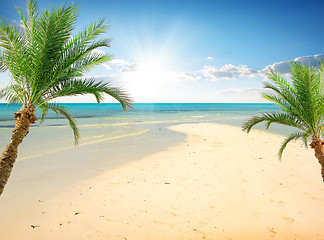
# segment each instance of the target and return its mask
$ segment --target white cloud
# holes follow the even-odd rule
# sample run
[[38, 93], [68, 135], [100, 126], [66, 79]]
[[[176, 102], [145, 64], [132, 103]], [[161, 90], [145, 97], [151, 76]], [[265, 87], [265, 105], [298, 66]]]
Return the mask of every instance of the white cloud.
[[110, 61], [110, 63], [120, 65], [126, 65], [130, 63], [122, 59], [114, 59]]
[[205, 59], [209, 60], [213, 60], [214, 58], [210, 56]]
[[259, 97], [261, 93], [265, 91], [264, 90], [263, 88], [230, 88], [225, 90], [219, 91], [220, 94], [227, 95], [259, 95]]
[[107, 64], [104, 63], [100, 65], [104, 67], [108, 70], [111, 70], [111, 67]]
[[119, 69], [118, 71], [122, 73], [134, 72], [135, 71], [138, 69], [138, 63], [133, 63], [129, 64], [126, 66]]
[[231, 88], [224, 90], [220, 91], [217, 93], [220, 98], [224, 102], [250, 102], [267, 102], [264, 98], [263, 100], [261, 93], [265, 92], [265, 89], [261, 88]]
[[182, 72], [184, 73], [177, 74], [177, 80], [184, 81], [196, 81], [201, 79], [201, 76], [198, 75], [194, 73], [186, 73]]
[[257, 71], [251, 68], [249, 68], [245, 65], [240, 65], [236, 66], [231, 64], [227, 64], [221, 67], [211, 66], [204, 66], [204, 70], [201, 70], [202, 73], [208, 80], [215, 81], [223, 80], [228, 79], [234, 79], [240, 77], [255, 77], [259, 74], [258, 73]]
[[[279, 62], [266, 66], [263, 70], [259, 71], [260, 76], [267, 77], [268, 72], [272, 69], [282, 75], [289, 75], [290, 71], [290, 61], [282, 61], [280, 62]], [[292, 61], [301, 63], [306, 65], [307, 66], [311, 66], [318, 67], [322, 59], [323, 61], [324, 55], [324, 54], [320, 54], [316, 55], [310, 56], [299, 57], [292, 60]]]
[[93, 54], [105, 54], [105, 52], [101, 50], [97, 49], [95, 49], [90, 52]]
[[324, 54], [320, 54], [316, 55], [310, 56], [299, 57], [294, 59], [293, 61], [298, 62], [300, 62], [308, 66], [308, 65], [316, 67], [318, 67], [320, 62], [324, 59]]
[[[205, 79], [212, 81], [216, 81], [232, 79], [236, 79], [242, 77], [257, 77], [259, 76], [267, 79], [268, 73], [272, 68], [276, 72], [277, 72], [286, 77], [288, 77], [290, 72], [290, 61], [281, 61], [267, 66], [263, 69], [258, 71], [249, 67], [245, 65], [238, 65], [236, 66], [232, 64], [227, 64], [220, 67], [212, 66], [204, 66], [203, 70], [200, 71], [201, 74], [207, 78]], [[292, 60], [293, 61], [301, 63], [307, 66], [311, 66], [318, 67], [320, 62], [324, 59], [324, 54], [318, 54], [318, 55], [299, 57]]]
[[13, 21], [12, 19], [12, 23], [16, 26], [22, 29], [26, 29], [25, 28], [23, 21], [21, 20], [18, 21], [14, 19]]

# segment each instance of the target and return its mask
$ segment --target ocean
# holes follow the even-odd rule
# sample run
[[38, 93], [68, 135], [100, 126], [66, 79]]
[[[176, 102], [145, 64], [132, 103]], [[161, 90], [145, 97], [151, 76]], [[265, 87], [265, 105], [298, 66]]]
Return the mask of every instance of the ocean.
[[[150, 104], [135, 104], [134, 111], [124, 112], [119, 104], [64, 104], [70, 111], [77, 121], [81, 137], [78, 146], [74, 146], [73, 134], [66, 119], [61, 118], [51, 113], [40, 127], [37, 123], [31, 126], [29, 133], [24, 139], [18, 150], [18, 158], [6, 188], [6, 193], [14, 200], [21, 189], [25, 189], [24, 196], [29, 195], [31, 202], [36, 195], [40, 197], [54, 195], [63, 189], [85, 179], [89, 179], [107, 170], [117, 168], [130, 162], [139, 160], [147, 156], [164, 151], [168, 151], [168, 147], [183, 143], [186, 138], [184, 133], [171, 131], [167, 127], [171, 125], [185, 123], [217, 123], [231, 125], [240, 127], [250, 117], [265, 112], [273, 112], [278, 111], [277, 106], [270, 104], [173, 104], [168, 103]], [[0, 146], [1, 152], [9, 142], [15, 123], [12, 115], [21, 107], [17, 105], [8, 106], [0, 103]], [[288, 132], [288, 128], [271, 127], [269, 131], [279, 134], [284, 134]], [[259, 129], [265, 128], [260, 125]]]
[[[166, 147], [176, 142], [181, 141], [186, 137], [178, 133], [174, 133], [166, 129], [168, 125], [183, 123], [189, 123], [212, 122], [236, 126], [240, 126], [250, 117], [265, 112], [274, 112], [279, 110], [275, 105], [266, 103], [152, 103], [136, 103], [133, 111], [123, 112], [120, 104], [116, 103], [97, 104], [95, 103], [69, 103], [64, 105], [69, 108], [71, 113], [77, 121], [81, 137], [79, 144], [81, 146], [102, 142], [109, 143], [115, 142], [131, 144], [136, 141], [145, 142], [152, 144], [155, 140], [157, 146], [151, 148], [157, 150], [161, 147]], [[69, 126], [67, 120], [55, 115], [54, 113], [49, 113], [48, 117], [40, 127], [37, 123], [31, 127], [30, 132], [24, 140], [19, 149], [18, 160], [30, 159], [34, 157], [53, 153], [66, 150], [74, 147], [73, 136], [72, 131]], [[13, 129], [15, 122], [12, 115], [21, 107], [18, 105], [12, 105], [0, 104], [0, 149], [3, 149], [9, 143], [12, 129]], [[284, 134], [288, 132], [287, 128], [274, 127], [269, 130], [278, 134]], [[261, 125], [256, 128], [264, 129]], [[37, 112], [38, 118], [41, 112]]]

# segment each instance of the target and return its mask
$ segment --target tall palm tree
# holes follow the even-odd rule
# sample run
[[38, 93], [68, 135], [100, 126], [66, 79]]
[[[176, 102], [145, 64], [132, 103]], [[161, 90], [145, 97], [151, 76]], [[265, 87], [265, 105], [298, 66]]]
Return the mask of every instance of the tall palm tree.
[[59, 97], [93, 94], [99, 104], [103, 100], [105, 93], [118, 100], [124, 111], [133, 107], [131, 98], [125, 92], [118, 88], [111, 87], [109, 83], [83, 78], [83, 74], [95, 66], [111, 59], [111, 55], [106, 54], [102, 51], [93, 51], [100, 47], [109, 47], [110, 38], [97, 38], [107, 30], [108, 26], [103, 19], [83, 28], [79, 33], [73, 36], [72, 32], [75, 28], [78, 12], [78, 8], [74, 4], [62, 5], [56, 9], [49, 9], [39, 13], [37, 3], [33, 0], [27, 0], [27, 15], [17, 8], [23, 24], [23, 29], [16, 27], [7, 21], [0, 19], [0, 71], [9, 71], [11, 76], [11, 83], [5, 88], [0, 91], [0, 96], [10, 103], [18, 103], [22, 105], [21, 109], [13, 115], [16, 121], [10, 142], [2, 154], [0, 160], [0, 196], [10, 175], [17, 156], [18, 146], [29, 132], [29, 128], [37, 119], [35, 115], [36, 110], [41, 110], [40, 124], [45, 118], [50, 110], [67, 119], [73, 131], [76, 145], [80, 136], [75, 120], [65, 106], [52, 102]]
[[270, 82], [266, 82], [264, 88], [272, 90], [272, 93], [263, 93], [264, 98], [274, 103], [280, 108], [281, 112], [275, 113], [264, 113], [259, 116], [255, 116], [249, 119], [242, 127], [244, 131], [249, 132], [253, 126], [261, 122], [265, 122], [268, 129], [272, 123], [276, 123], [296, 128], [299, 131], [289, 134], [282, 144], [279, 150], [279, 159], [282, 159], [282, 154], [288, 143], [293, 140], [302, 139], [306, 148], [311, 137], [311, 148], [315, 150], [315, 155], [321, 166], [321, 174], [324, 182], [324, 142], [322, 138], [324, 127], [324, 81], [323, 77], [324, 69], [324, 62], [322, 62], [317, 70], [313, 67], [308, 67], [300, 63], [293, 62], [290, 64], [291, 84], [278, 73], [270, 71], [269, 76]]

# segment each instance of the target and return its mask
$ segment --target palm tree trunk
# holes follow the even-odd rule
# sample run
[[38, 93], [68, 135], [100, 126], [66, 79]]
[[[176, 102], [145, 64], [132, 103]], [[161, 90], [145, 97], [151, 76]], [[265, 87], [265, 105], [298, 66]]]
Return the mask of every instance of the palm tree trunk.
[[311, 148], [313, 148], [315, 152], [315, 155], [319, 162], [321, 166], [321, 173], [323, 181], [324, 183], [324, 140], [322, 140], [321, 136], [315, 135], [312, 138], [312, 143], [310, 144]]
[[1, 195], [8, 180], [12, 170], [14, 164], [17, 158], [18, 146], [22, 141], [24, 137], [28, 134], [30, 125], [36, 121], [37, 119], [35, 115], [35, 105], [28, 105], [22, 107], [18, 112], [13, 115], [16, 120], [14, 131], [13, 129], [11, 140], [3, 152], [0, 159], [0, 195]]

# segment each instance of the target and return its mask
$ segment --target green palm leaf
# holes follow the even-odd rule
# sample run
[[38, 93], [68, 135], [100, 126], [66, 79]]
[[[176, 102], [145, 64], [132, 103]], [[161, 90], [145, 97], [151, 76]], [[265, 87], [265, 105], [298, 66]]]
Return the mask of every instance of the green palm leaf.
[[109, 28], [104, 18], [85, 27], [74, 36], [73, 31], [76, 27], [76, 23], [78, 16], [78, 7], [73, 4], [64, 4], [55, 9], [46, 9], [42, 12], [39, 12], [37, 3], [33, 0], [27, 0], [27, 11], [26, 16], [21, 10], [17, 8], [25, 29], [19, 29], [6, 20], [0, 19], [0, 71], [9, 71], [12, 77], [12, 82], [0, 92], [0, 97], [11, 103], [19, 103], [25, 106], [33, 105], [42, 111], [40, 122], [44, 121], [50, 110], [67, 119], [74, 133], [76, 143], [79, 138], [79, 133], [77, 129], [75, 120], [65, 106], [53, 103], [57, 97], [75, 96], [89, 94], [93, 95], [99, 103], [103, 101], [106, 95], [113, 97], [119, 102], [124, 111], [133, 108], [132, 100], [125, 91], [117, 87], [112, 87], [109, 82], [98, 81], [82, 78], [83, 74], [102, 63], [110, 60], [113, 56], [102, 51], [94, 51], [100, 48], [106, 48], [110, 46], [110, 38], [105, 37], [100, 38]]
[[74, 136], [74, 141], [76, 145], [77, 145], [80, 138], [79, 130], [77, 126], [76, 121], [73, 117], [69, 111], [65, 106], [55, 103], [46, 103], [41, 106], [42, 112], [41, 121], [43, 121], [48, 113], [48, 110], [52, 110], [54, 112], [58, 115], [63, 117], [67, 119], [71, 128], [72, 128]]
[[287, 137], [281, 145], [280, 150], [279, 148], [278, 156], [281, 161], [283, 153], [283, 152], [287, 145], [287, 144], [293, 140], [298, 140], [296, 139], [302, 138], [303, 141], [306, 147], [307, 147], [307, 139], [309, 136], [309, 134], [308, 133], [304, 133], [296, 132], [298, 133], [293, 133], [288, 135]]
[[321, 136], [324, 130], [324, 83], [323, 81], [324, 65], [323, 61], [317, 70], [313, 67], [308, 67], [302, 64], [295, 62], [291, 62], [290, 65], [291, 81], [286, 80], [279, 74], [271, 70], [269, 74], [269, 78], [270, 82], [266, 82], [264, 86], [267, 89], [271, 91], [271, 93], [263, 93], [263, 97], [268, 100], [277, 105], [282, 112], [276, 113], [264, 113], [258, 116], [251, 117], [248, 121], [244, 123], [242, 127], [243, 131], [250, 132], [254, 126], [262, 122], [266, 122], [266, 128], [268, 128], [274, 123], [297, 128], [300, 132], [290, 134], [283, 143], [279, 151], [279, 158], [281, 159], [284, 150], [289, 142], [293, 140], [302, 139], [307, 147], [307, 141], [310, 136], [314, 135]]
[[302, 131], [306, 131], [307, 129], [303, 122], [294, 116], [290, 114], [284, 113], [264, 113], [260, 115], [262, 116], [255, 116], [251, 118], [246, 122], [243, 124], [242, 129], [247, 132], [251, 131], [252, 127], [259, 123], [264, 122], [266, 123], [266, 128], [268, 129], [269, 128], [271, 124], [275, 123], [288, 126], [297, 128]]
[[0, 72], [5, 72], [7, 69], [6, 62], [3, 54], [1, 50], [0, 53]]
[[4, 99], [7, 100], [8, 104], [15, 103], [19, 103], [23, 102], [27, 98], [26, 93], [25, 93], [23, 88], [21, 88], [21, 86], [17, 84], [12, 84], [1, 90], [0, 91], [0, 99]]

